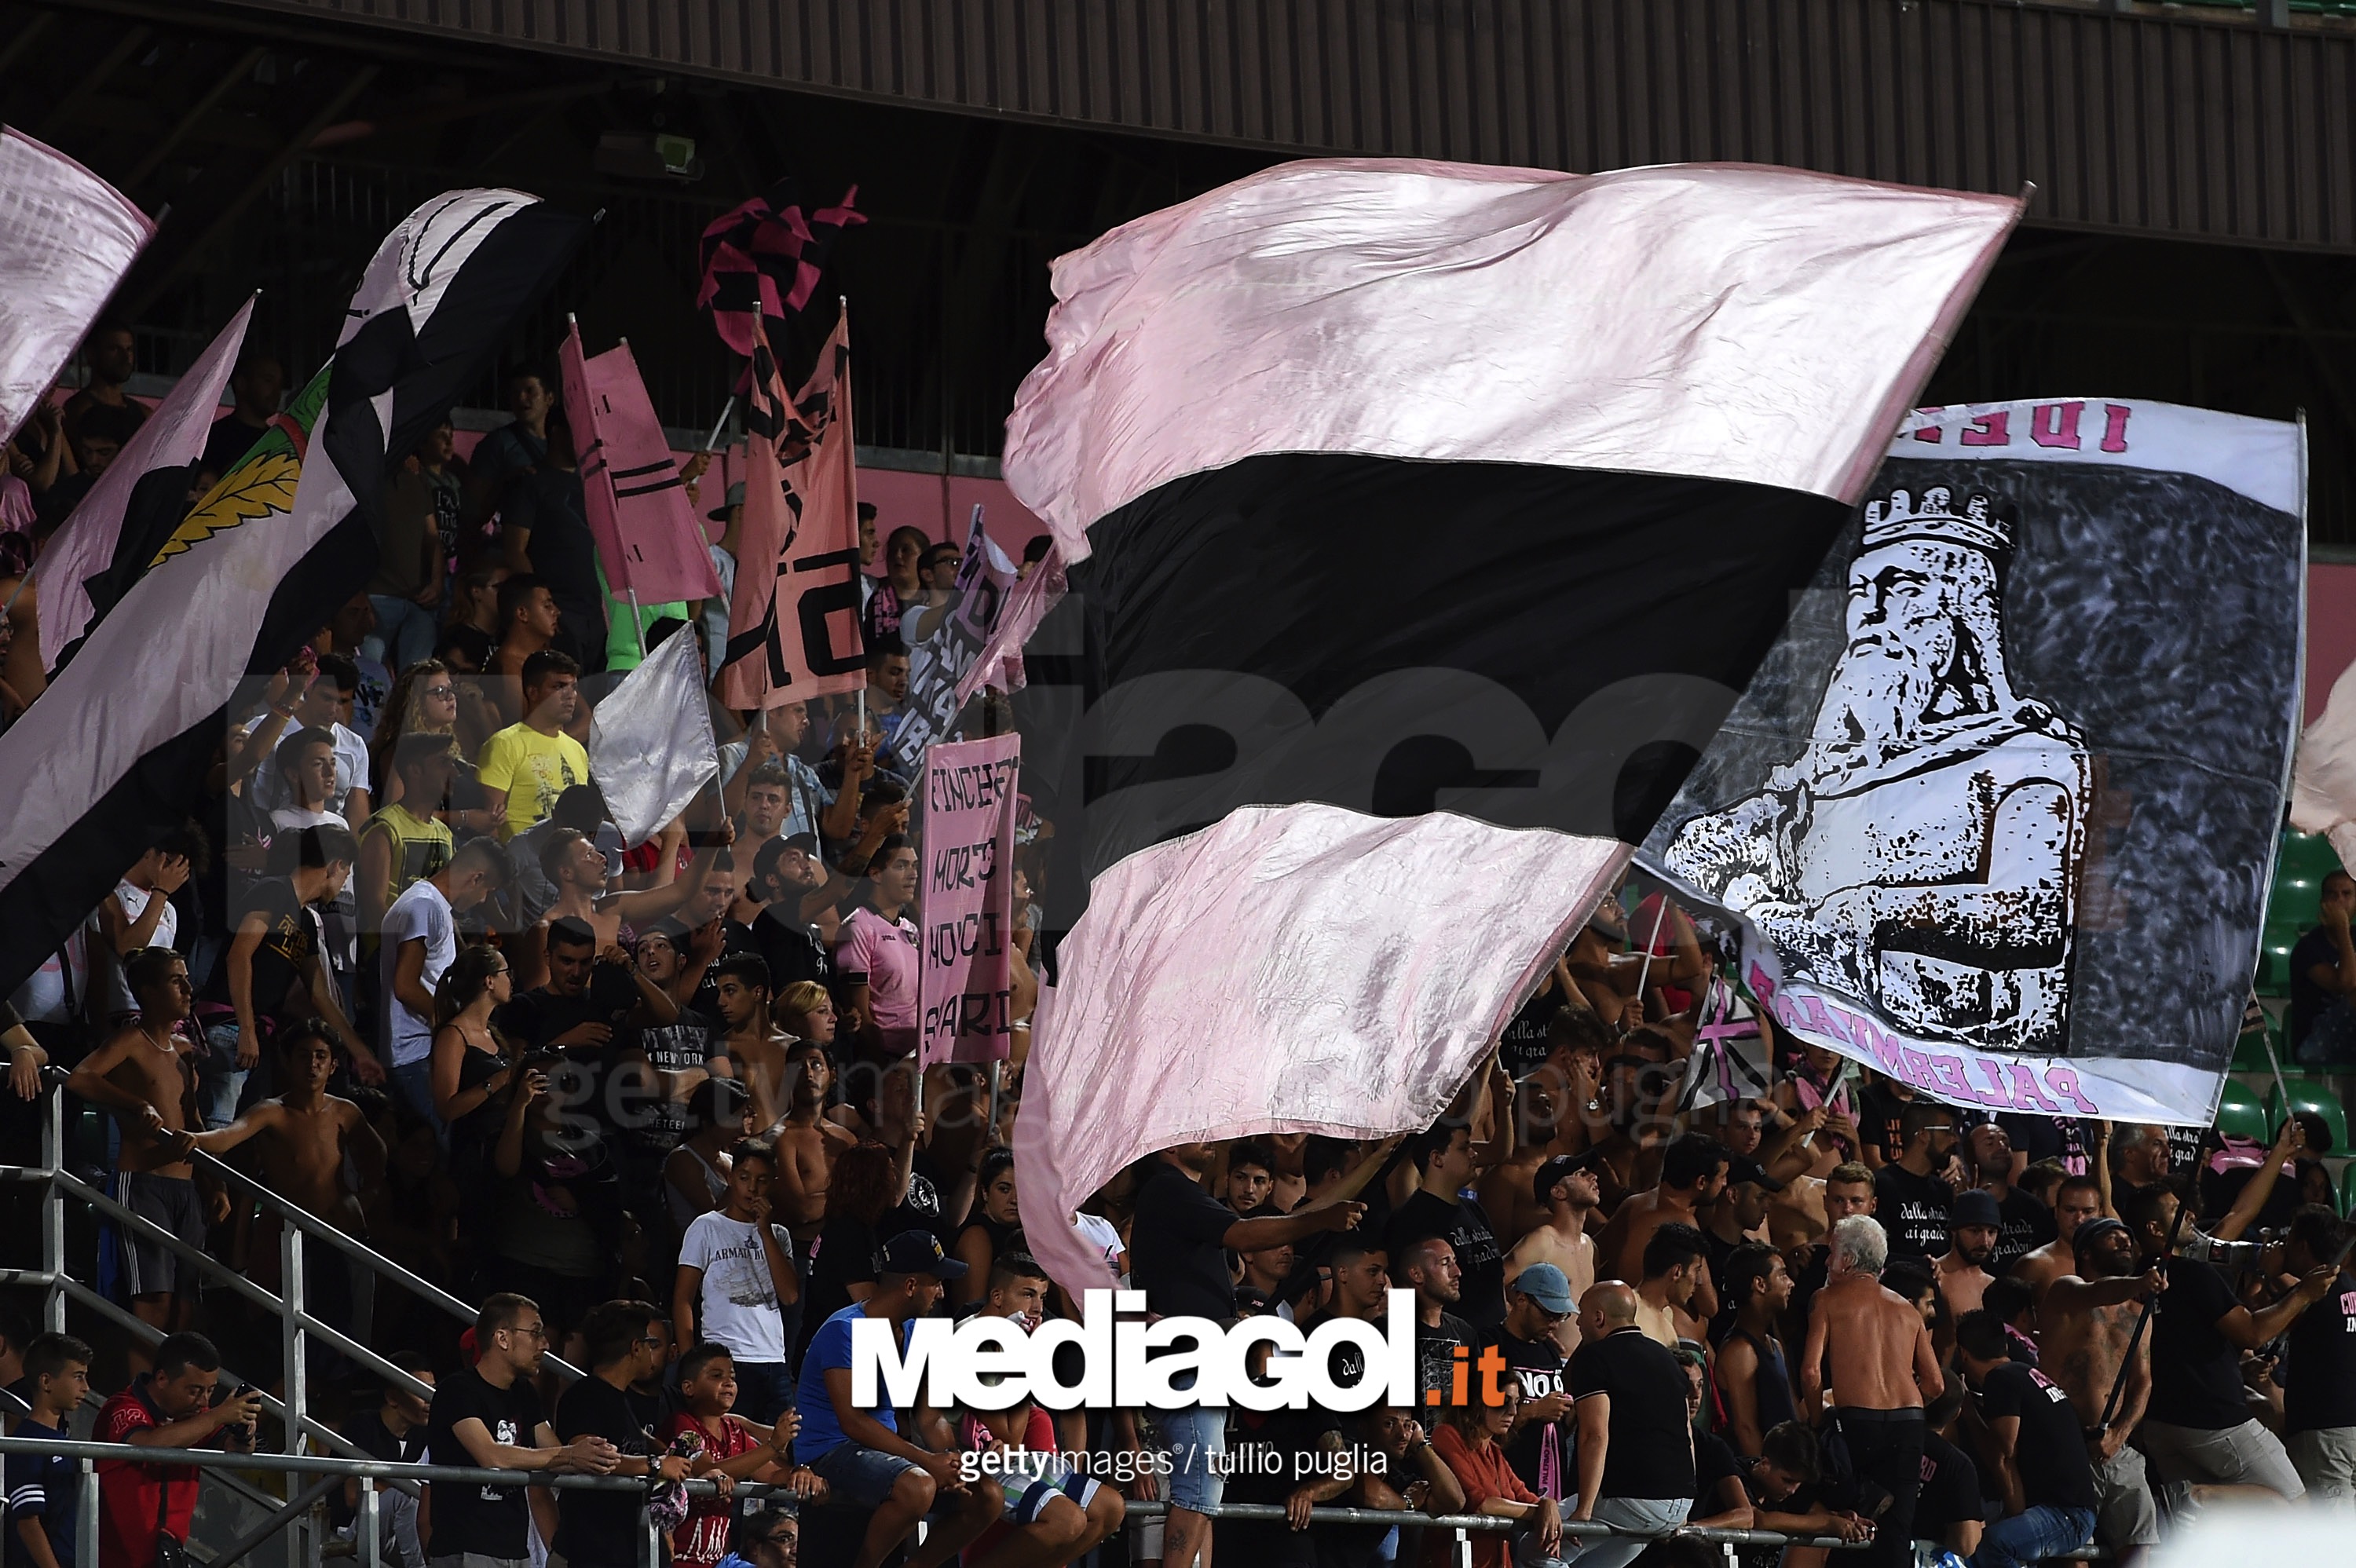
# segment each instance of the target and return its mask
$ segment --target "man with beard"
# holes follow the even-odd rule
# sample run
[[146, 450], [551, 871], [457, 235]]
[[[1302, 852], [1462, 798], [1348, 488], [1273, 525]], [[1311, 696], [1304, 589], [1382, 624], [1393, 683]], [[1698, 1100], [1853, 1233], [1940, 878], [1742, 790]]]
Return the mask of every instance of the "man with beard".
[[1985, 1268], [1992, 1275], [2003, 1275], [2032, 1250], [2054, 1240], [2058, 1230], [2051, 1208], [2012, 1181], [2015, 1155], [2009, 1133], [2000, 1124], [1990, 1120], [1971, 1126], [1963, 1144], [1978, 1188], [1995, 1200], [1999, 1212], [2000, 1232]]
[[[1823, 1197], [1827, 1232], [1846, 1218], [1874, 1215], [1878, 1201], [1873, 1171], [1860, 1161], [1848, 1161], [1837, 1167], [1824, 1178]], [[1810, 1248], [1806, 1260], [1796, 1271], [1791, 1304], [1783, 1324], [1786, 1339], [1796, 1341], [1804, 1339], [1810, 1304], [1829, 1278], [1829, 1242], [1817, 1242]]]
[[[1702, 1230], [1702, 1211], [1716, 1202], [1725, 1189], [1730, 1159], [1729, 1149], [1704, 1133], [1686, 1133], [1670, 1143], [1663, 1156], [1658, 1187], [1632, 1194], [1613, 1214], [1598, 1244], [1600, 1265], [1621, 1280], [1642, 1279], [1647, 1245], [1659, 1228], [1674, 1224]], [[1706, 1322], [1716, 1315], [1717, 1296], [1705, 1273], [1696, 1295], [1692, 1311]]]
[[2024, 1255], [2012, 1265], [2011, 1275], [2029, 1283], [2041, 1306], [2044, 1295], [2054, 1280], [2075, 1270], [2077, 1261], [2073, 1239], [2081, 1227], [2102, 1214], [2101, 1183], [2093, 1174], [2066, 1177], [2056, 1189], [2053, 1214], [2057, 1237]]
[[1576, 1350], [1579, 1343], [1575, 1305], [1595, 1279], [1595, 1245], [1586, 1228], [1600, 1201], [1599, 1157], [1592, 1152], [1581, 1156], [1551, 1157], [1537, 1170], [1532, 1189], [1545, 1208], [1546, 1220], [1517, 1241], [1507, 1258], [1506, 1271], [1509, 1280], [1541, 1264], [1555, 1268], [1566, 1280], [1566, 1299], [1574, 1304], [1555, 1325], [1551, 1338], [1565, 1357]]
[[[2158, 1541], [2158, 1516], [2142, 1454], [2126, 1441], [2142, 1418], [2152, 1387], [2150, 1338], [2134, 1335], [2144, 1298], [2167, 1289], [2167, 1280], [2157, 1268], [2139, 1272], [2136, 1246], [2125, 1223], [2096, 1214], [2076, 1224], [2070, 1240], [2076, 1269], [2051, 1279], [2040, 1306], [2040, 1370], [2067, 1392], [2088, 1445], [2095, 1482], [2099, 1536], [2124, 1561], [2136, 1561]], [[2119, 1404], [2106, 1426], [2104, 1409], [2125, 1368]]]
[[[1564, 1272], [1549, 1264], [1533, 1264], [1513, 1274], [1507, 1287], [1507, 1315], [1500, 1328], [1483, 1332], [1476, 1359], [1484, 1368], [1495, 1355], [1521, 1386], [1514, 1426], [1503, 1442], [1507, 1462], [1527, 1487], [1547, 1496], [1567, 1491], [1569, 1434], [1559, 1425], [1571, 1405], [1562, 1375], [1568, 1360], [1557, 1339], [1560, 1326], [1577, 1317], [1577, 1303]], [[1549, 1468], [1557, 1483], [1549, 1495], [1545, 1481]]]
[[1792, 1280], [1783, 1258], [1770, 1245], [1753, 1242], [1737, 1248], [1728, 1260], [1725, 1274], [1726, 1295], [1735, 1312], [1732, 1326], [1719, 1345], [1716, 1373], [1729, 1419], [1725, 1435], [1740, 1454], [1757, 1457], [1767, 1432], [1797, 1417], [1783, 1345], [1775, 1329], [1793, 1293]]
[[1914, 498], [1903, 490], [1867, 505], [1861, 544], [1847, 571], [1847, 645], [1832, 668], [1805, 750], [1772, 772], [1760, 794], [1682, 826], [1668, 848], [1668, 869], [1746, 916], [1785, 955], [1786, 976], [1867, 1001], [1912, 1036], [1979, 1047], [2055, 1053], [2064, 1050], [2074, 891], [2093, 783], [2083, 738], [2069, 720], [2013, 689], [2004, 657], [2001, 591], [2012, 526], [1987, 496], [1971, 496], [1959, 509], [1943, 486]]
[[1951, 1108], [1920, 1098], [1908, 1105], [1902, 1119], [1904, 1142], [1901, 1157], [1876, 1172], [1877, 1218], [1887, 1228], [1891, 1256], [1932, 1259], [1947, 1250], [1950, 1204], [1961, 1178]]
[[1950, 1249], [1933, 1262], [1941, 1294], [1954, 1317], [1977, 1309], [1991, 1278], [1989, 1269], [2001, 1232], [2001, 1212], [1994, 1198], [1974, 1188], [1956, 1194], [1949, 1211]]
[[1408, 1246], [1397, 1261], [1401, 1281], [1416, 1293], [1416, 1345], [1422, 1388], [1448, 1388], [1458, 1351], [1469, 1352], [1482, 1335], [1451, 1309], [1462, 1301], [1462, 1274], [1451, 1244], [1442, 1236], [1430, 1236]]

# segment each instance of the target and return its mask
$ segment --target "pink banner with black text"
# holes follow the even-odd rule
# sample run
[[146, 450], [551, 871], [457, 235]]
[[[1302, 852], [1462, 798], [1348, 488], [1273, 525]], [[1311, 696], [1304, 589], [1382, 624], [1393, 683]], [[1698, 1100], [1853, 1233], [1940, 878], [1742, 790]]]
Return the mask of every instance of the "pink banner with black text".
[[1019, 735], [937, 743], [926, 749], [923, 780], [924, 827], [920, 895], [919, 1061], [926, 1066], [942, 1061], [989, 1061], [1007, 1059], [1012, 1044], [1010, 1005], [1013, 848], [1021, 747]]

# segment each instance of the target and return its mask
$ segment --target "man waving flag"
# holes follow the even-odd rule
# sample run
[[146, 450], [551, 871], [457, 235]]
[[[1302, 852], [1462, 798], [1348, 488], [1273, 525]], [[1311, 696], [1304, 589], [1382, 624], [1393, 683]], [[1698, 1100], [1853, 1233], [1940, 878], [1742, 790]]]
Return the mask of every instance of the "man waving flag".
[[1654, 167], [1589, 176], [1484, 166], [1343, 160], [1285, 165], [1131, 223], [1056, 262], [1049, 356], [1025, 382], [1010, 422], [1004, 470], [1016, 496], [1049, 524], [1082, 626], [1087, 711], [1076, 735], [1024, 750], [1066, 756], [1062, 778], [1036, 782], [1067, 805], [1054, 847], [1077, 846], [1047, 887], [1087, 890], [1039, 1025], [1014, 1144], [1033, 1249], [1075, 1290], [1095, 1267], [1063, 1216], [1131, 1157], [1178, 1143], [1286, 1130], [1365, 1136], [1429, 1125], [1605, 891], [1753, 672], [1864, 487], [2020, 208], [2017, 201], [1751, 166]]
[[326, 381], [325, 400], [290, 489], [291, 462], [240, 505], [201, 505], [23, 718], [0, 741], [0, 796], [16, 804], [0, 825], [0, 993], [16, 987], [82, 920], [159, 834], [187, 818], [220, 743], [242, 677], [273, 669], [369, 576], [381, 536], [389, 464], [412, 450], [481, 370], [512, 323], [547, 286], [588, 225], [517, 191], [448, 192], [420, 208], [385, 239], [356, 292]]

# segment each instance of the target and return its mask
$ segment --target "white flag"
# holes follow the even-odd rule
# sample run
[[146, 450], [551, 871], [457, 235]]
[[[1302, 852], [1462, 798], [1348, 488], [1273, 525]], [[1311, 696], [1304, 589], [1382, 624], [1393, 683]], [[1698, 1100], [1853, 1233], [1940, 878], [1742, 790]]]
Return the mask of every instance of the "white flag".
[[683, 632], [670, 636], [596, 705], [587, 747], [592, 775], [626, 846], [637, 847], [655, 837], [719, 772], [716, 741], [708, 712], [697, 637]]

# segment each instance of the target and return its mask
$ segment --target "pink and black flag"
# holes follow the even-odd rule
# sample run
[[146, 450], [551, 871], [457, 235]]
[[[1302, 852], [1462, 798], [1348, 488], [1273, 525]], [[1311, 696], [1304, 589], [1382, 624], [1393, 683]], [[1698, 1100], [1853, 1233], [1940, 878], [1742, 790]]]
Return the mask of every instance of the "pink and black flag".
[[571, 324], [560, 352], [561, 371], [591, 531], [611, 591], [651, 604], [717, 597], [721, 587], [678, 467], [626, 341], [594, 357], [584, 357], [577, 325]]
[[65, 651], [106, 613], [146, 569], [188, 512], [188, 485], [248, 329], [254, 302], [250, 298], [132, 437], [45, 548], [38, 566], [41, 597], [38, 620], [43, 667], [55, 669]]
[[1048, 357], [1025, 381], [1008, 427], [1007, 483], [1051, 529], [1071, 596], [1040, 624], [1021, 702], [1028, 791], [1057, 825], [1046, 884], [1057, 981], [1042, 1003], [1015, 1144], [1033, 1247], [1075, 1289], [1096, 1270], [1062, 1216], [1138, 1155], [1182, 1142], [1287, 1130], [1370, 1136], [1429, 1125], [1607, 890], [1750, 679], [1858, 500], [2020, 210], [2019, 201], [1740, 165], [1651, 167], [1594, 176], [1429, 163], [1333, 160], [1277, 167], [1125, 226], [1055, 263]]

